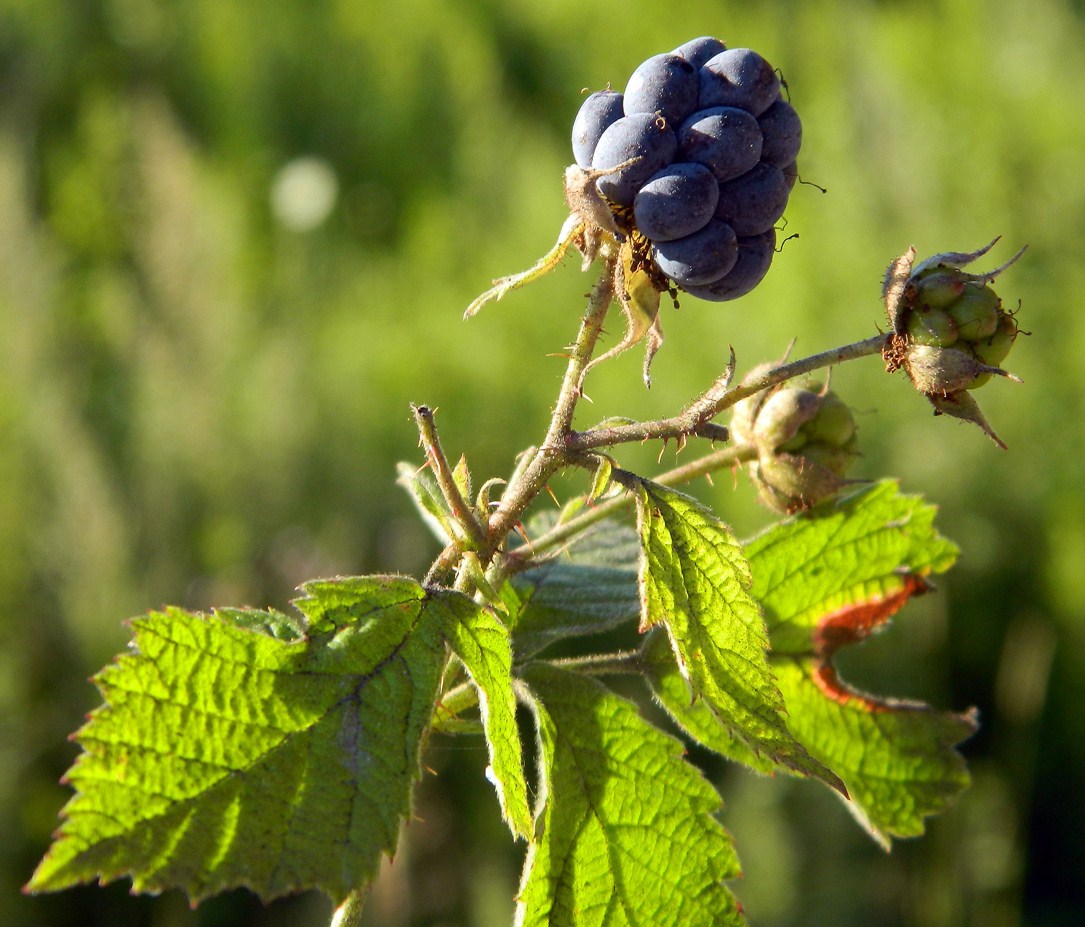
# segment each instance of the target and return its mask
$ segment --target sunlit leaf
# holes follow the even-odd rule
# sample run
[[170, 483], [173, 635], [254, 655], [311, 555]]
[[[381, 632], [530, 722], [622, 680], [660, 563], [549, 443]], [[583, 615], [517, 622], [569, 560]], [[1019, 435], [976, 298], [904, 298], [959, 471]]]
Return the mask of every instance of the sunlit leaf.
[[508, 630], [491, 610], [483, 609], [464, 597], [457, 603], [459, 614], [446, 628], [453, 650], [462, 661], [478, 690], [481, 715], [489, 751], [491, 777], [497, 790], [503, 813], [514, 835], [530, 838], [532, 827], [522, 763], [521, 743], [515, 716], [515, 702], [512, 683], [512, 654]]
[[133, 621], [133, 648], [95, 678], [105, 700], [75, 737], [84, 750], [66, 777], [75, 789], [56, 840], [27, 887], [33, 891], [57, 890], [80, 882], [131, 877], [135, 891], [152, 892], [178, 887], [195, 900], [231, 887], [246, 886], [265, 899], [316, 886], [338, 901], [373, 877], [382, 854], [393, 852], [419, 770], [419, 748], [432, 713], [445, 653], [444, 631], [463, 611], [462, 595], [428, 592], [411, 580], [389, 576], [311, 582], [296, 605], [306, 619], [302, 624], [276, 612], [232, 610], [206, 615], [171, 609]]
[[843, 790], [840, 780], [807, 752], [787, 728], [784, 701], [773, 678], [767, 658], [768, 638], [757, 602], [751, 595], [751, 571], [738, 543], [728, 527], [694, 499], [659, 485], [642, 480], [638, 489], [638, 517], [643, 553], [640, 581], [643, 607], [641, 629], [660, 626], [666, 629], [679, 670], [690, 686], [690, 702], [700, 698], [720, 723], [756, 753]]
[[[641, 613], [636, 583], [639, 546], [635, 531], [614, 521], [604, 521], [584, 533], [561, 556], [514, 576], [513, 585], [522, 602], [515, 618], [514, 648], [519, 656], [532, 655], [555, 641], [572, 636], [603, 632], [635, 619]], [[528, 536], [537, 536], [554, 524], [552, 519], [531, 521], [528, 526]]]
[[532, 703], [540, 733], [542, 794], [534, 844], [530, 849], [519, 896], [516, 923], [522, 927], [532, 925], [612, 927], [643, 924], [741, 925], [745, 923], [724, 881], [740, 875], [731, 840], [713, 815], [721, 808], [720, 798], [695, 767], [684, 760], [682, 744], [643, 720], [634, 706], [593, 680], [551, 666], [533, 665], [524, 674], [534, 696]]
[[[918, 497], [901, 495], [893, 482], [884, 482], [776, 525], [745, 547], [755, 579], [753, 588], [764, 608], [774, 649], [770, 664], [788, 709], [789, 729], [813, 756], [837, 773], [847, 786], [851, 810], [879, 843], [922, 833], [926, 817], [944, 810], [969, 782], [963, 759], [953, 747], [975, 730], [975, 713], [939, 712], [923, 704], [865, 695], [840, 680], [831, 661], [838, 647], [859, 641], [884, 625], [913, 595], [926, 592], [929, 575], [950, 568], [958, 549], [933, 528], [935, 510]], [[682, 698], [680, 676], [659, 640], [648, 640], [642, 653], [656, 696], [685, 731], [708, 748], [763, 772], [792, 771], [752, 751], [703, 707]]]

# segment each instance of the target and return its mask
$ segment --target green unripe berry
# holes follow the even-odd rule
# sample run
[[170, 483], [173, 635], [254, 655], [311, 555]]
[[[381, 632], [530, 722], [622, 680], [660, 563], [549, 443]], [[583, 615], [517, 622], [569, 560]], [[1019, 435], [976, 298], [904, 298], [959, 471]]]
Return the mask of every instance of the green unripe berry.
[[784, 387], [771, 394], [760, 407], [753, 428], [754, 443], [762, 454], [774, 452], [795, 437], [802, 425], [815, 416], [823, 398], [816, 392], [796, 387]]
[[791, 513], [808, 508], [834, 495], [846, 484], [845, 471], [857, 455], [857, 439], [854, 419], [847, 405], [817, 381], [807, 380], [776, 388], [747, 409], [736, 408], [733, 422], [749, 433], [751, 440], [743, 442], [756, 448], [758, 458], [749, 468], [763, 502], [776, 510]]
[[915, 299], [913, 305], [936, 310], [947, 308], [958, 300], [964, 294], [965, 284], [959, 272], [952, 270], [933, 269], [915, 281]]
[[914, 385], [933, 406], [936, 414], [943, 414], [976, 424], [1000, 446], [1005, 446], [987, 423], [970, 391], [982, 386], [995, 374], [1013, 380], [1018, 379], [998, 366], [1009, 352], [1018, 331], [1014, 317], [1005, 311], [991, 284], [1026, 251], [1022, 248], [1002, 266], [981, 273], [967, 272], [964, 268], [992, 249], [997, 239], [973, 252], [942, 252], [917, 263], [914, 246], [891, 263], [884, 277], [883, 294], [891, 330], [882, 351], [888, 374], [903, 368]]
[[833, 393], [828, 393], [824, 397], [815, 417], [805, 426], [809, 433], [811, 442], [838, 448], [842, 448], [852, 441], [856, 431], [854, 418], [849, 407]]
[[1001, 308], [1001, 302], [994, 290], [987, 286], [968, 285], [963, 297], [948, 309], [949, 314], [956, 323], [960, 339], [971, 342], [978, 342], [993, 336], [998, 327]]
[[909, 316], [907, 322], [907, 331], [913, 342], [934, 347], [949, 347], [958, 340], [958, 326], [953, 317], [945, 309], [930, 309], [925, 311], [913, 311]]
[[839, 477], [843, 477], [849, 467], [858, 455], [852, 442], [852, 446], [834, 446], [826, 444], [811, 444], [804, 452], [802, 456], [806, 461], [823, 467]]
[[801, 452], [804, 447], [807, 446], [811, 439], [807, 431], [807, 426], [805, 425], [796, 432], [792, 438], [778, 445], [776, 449], [778, 452], [795, 454]]
[[993, 366], [999, 366], [1011, 350], [1019, 331], [1016, 322], [1009, 313], [1003, 312], [999, 318], [997, 328], [991, 337], [972, 345], [973, 350], [976, 355], [983, 363]]

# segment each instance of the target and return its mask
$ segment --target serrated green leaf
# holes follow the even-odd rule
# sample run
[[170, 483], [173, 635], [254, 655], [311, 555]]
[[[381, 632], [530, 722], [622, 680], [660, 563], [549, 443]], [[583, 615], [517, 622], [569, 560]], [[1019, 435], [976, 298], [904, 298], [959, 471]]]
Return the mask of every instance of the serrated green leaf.
[[723, 724], [717, 714], [702, 700], [690, 701], [689, 684], [679, 670], [666, 633], [661, 629], [653, 629], [646, 637], [640, 653], [647, 681], [660, 704], [683, 731], [703, 746], [723, 756], [763, 773], [769, 774], [780, 768], [771, 759], [754, 751], [728, 727]]
[[[831, 662], [835, 648], [861, 639], [886, 622], [914, 594], [926, 590], [925, 576], [949, 569], [958, 550], [933, 528], [934, 508], [916, 497], [901, 495], [894, 482], [887, 481], [774, 526], [745, 547], [755, 579], [754, 590], [764, 605], [774, 650], [769, 661], [787, 705], [789, 729], [808, 751], [842, 778], [851, 798], [850, 809], [883, 847], [893, 838], [922, 834], [925, 817], [944, 810], [969, 783], [964, 761], [953, 747], [976, 729], [974, 713], [938, 712], [923, 704], [876, 698], [853, 691], [838, 679]], [[649, 640], [642, 651], [651, 684], [661, 703], [688, 734], [710, 749], [762, 772], [791, 771], [753, 753], [702, 708], [681, 699], [679, 676], [657, 641]]]
[[503, 814], [514, 835], [530, 839], [532, 833], [531, 818], [523, 769], [521, 744], [515, 716], [516, 708], [511, 675], [512, 655], [509, 632], [494, 613], [465, 598], [458, 601], [456, 619], [445, 629], [453, 650], [463, 663], [478, 690], [480, 711], [489, 752], [491, 777], [497, 791]]
[[392, 577], [368, 577], [309, 583], [296, 607], [309, 619], [305, 637], [269, 633], [292, 626], [286, 615], [245, 609], [203, 615], [172, 608], [134, 621], [134, 648], [95, 678], [105, 700], [75, 737], [84, 749], [66, 778], [78, 790], [66, 807], [59, 835], [27, 887], [33, 891], [57, 890], [85, 881], [131, 877], [136, 892], [183, 888], [194, 901], [230, 887], [246, 886], [265, 899], [316, 886], [338, 901], [373, 877], [382, 854], [393, 852], [400, 826], [409, 811], [411, 786], [419, 774], [419, 747], [432, 713], [445, 653], [444, 631], [463, 596], [428, 592], [412, 580]]
[[916, 496], [901, 494], [895, 481], [882, 481], [847, 497], [775, 525], [744, 546], [754, 574], [753, 596], [761, 603], [775, 653], [806, 653], [812, 649], [812, 633], [830, 613], [860, 601], [887, 599], [902, 592], [912, 578], [946, 571], [955, 560], [959, 549], [932, 527], [936, 509]]
[[964, 760], [954, 747], [976, 731], [975, 712], [957, 713], [937, 711], [924, 704], [876, 698], [855, 692], [839, 681], [829, 666], [819, 666], [814, 658], [781, 657], [773, 666], [789, 707], [792, 731], [809, 746], [809, 751], [835, 770], [846, 783], [851, 797], [849, 808], [877, 841], [888, 849], [890, 837], [912, 837], [924, 833], [925, 817], [944, 811], [970, 783]]
[[624, 927], [628, 925], [693, 924], [704, 927], [745, 924], [734, 898], [723, 883], [739, 875], [739, 866], [729, 837], [713, 815], [722, 805], [718, 795], [695, 767], [685, 761], [681, 743], [647, 723], [632, 705], [595, 681], [555, 667], [535, 663], [525, 671], [540, 732], [542, 790], [536, 841], [530, 848], [518, 900], [516, 924], [522, 927]]
[[[538, 652], [558, 640], [572, 636], [604, 632], [636, 618], [641, 610], [636, 584], [639, 544], [634, 530], [613, 521], [604, 521], [587, 530], [561, 556], [514, 576], [512, 585], [521, 603], [513, 616], [515, 652], [522, 658]], [[541, 535], [553, 521], [534, 519], [528, 526], [528, 537]]]
[[809, 754], [790, 732], [784, 718], [784, 700], [774, 680], [767, 660], [768, 639], [759, 608], [749, 591], [752, 583], [749, 566], [734, 535], [723, 522], [692, 498], [648, 481], [641, 481], [637, 488], [639, 526], [643, 552], [640, 582], [643, 607], [641, 629], [660, 625], [666, 629], [679, 669], [691, 688], [691, 700], [699, 698], [719, 717], [721, 723], [755, 752], [806, 775], [814, 776], [843, 791], [839, 778]]

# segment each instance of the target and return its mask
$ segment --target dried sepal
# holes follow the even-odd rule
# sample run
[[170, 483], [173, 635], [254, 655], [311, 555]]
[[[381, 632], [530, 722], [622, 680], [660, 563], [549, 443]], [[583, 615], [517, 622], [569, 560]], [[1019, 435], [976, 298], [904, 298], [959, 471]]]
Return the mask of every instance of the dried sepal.
[[497, 279], [492, 287], [474, 300], [465, 311], [464, 318], [470, 318], [479, 312], [486, 304], [502, 299], [507, 293], [520, 288], [540, 278], [559, 266], [569, 248], [579, 243], [584, 233], [584, 222], [577, 216], [571, 214], [565, 221], [559, 233], [558, 240], [548, 253], [538, 260], [533, 266], [522, 272]]
[[626, 321], [626, 331], [621, 341], [586, 365], [581, 377], [581, 382], [594, 367], [628, 350], [644, 340], [646, 347], [643, 375], [645, 386], [650, 387], [650, 364], [664, 339], [659, 313], [661, 290], [657, 279], [646, 265], [634, 239], [628, 236], [620, 245], [619, 256], [614, 267], [614, 291]]

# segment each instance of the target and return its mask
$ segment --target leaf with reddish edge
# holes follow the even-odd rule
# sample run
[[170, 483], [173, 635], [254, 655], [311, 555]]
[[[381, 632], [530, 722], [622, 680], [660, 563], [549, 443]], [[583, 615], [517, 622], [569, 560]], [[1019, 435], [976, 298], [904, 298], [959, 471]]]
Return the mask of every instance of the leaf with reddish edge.
[[813, 633], [814, 651], [825, 661], [829, 661], [839, 647], [859, 642], [863, 640], [883, 625], [906, 604], [913, 595], [927, 593], [932, 587], [924, 578], [911, 574], [903, 574], [901, 589], [885, 594], [873, 596], [869, 600], [857, 602], [828, 614], [818, 623]]
[[[849, 809], [880, 844], [887, 848], [891, 838], [922, 834], [926, 817], [944, 810], [969, 783], [964, 761], [954, 747], [976, 730], [976, 712], [940, 712], [920, 703], [877, 697], [859, 692], [840, 679], [832, 661], [838, 648], [861, 641], [886, 624], [912, 597], [931, 590], [927, 576], [948, 569], [956, 555], [956, 548], [933, 528], [934, 508], [916, 497], [900, 494], [894, 482], [887, 481], [778, 524], [744, 547], [754, 578], [754, 594], [763, 607], [773, 649], [769, 664], [788, 710], [788, 729], [813, 757], [841, 776], [850, 796]], [[679, 673], [658, 640], [649, 639], [642, 652], [651, 684], [661, 702], [688, 734], [710, 749], [764, 772], [792, 771], [752, 751], [699, 705], [682, 700]]]
[[957, 558], [958, 547], [938, 533], [933, 524], [936, 509], [917, 496], [901, 494], [895, 481], [886, 480], [777, 524], [743, 546], [753, 572], [753, 597], [761, 604], [774, 653], [806, 654], [814, 650], [812, 634], [829, 617], [859, 604], [888, 600], [901, 593], [911, 582], [947, 570]]

